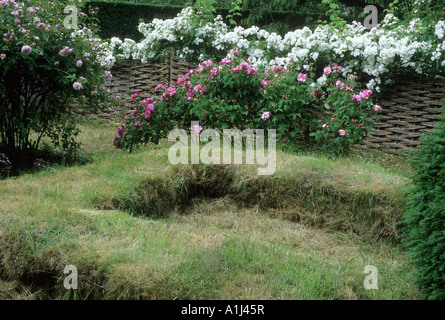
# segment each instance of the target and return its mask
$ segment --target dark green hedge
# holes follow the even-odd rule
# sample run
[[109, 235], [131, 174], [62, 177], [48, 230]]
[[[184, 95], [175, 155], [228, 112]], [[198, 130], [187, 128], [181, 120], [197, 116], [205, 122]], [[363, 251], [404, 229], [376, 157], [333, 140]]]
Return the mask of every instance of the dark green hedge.
[[96, 12], [96, 17], [99, 21], [100, 30], [99, 35], [103, 38], [119, 37], [120, 39], [129, 38], [139, 42], [142, 38], [142, 34], [136, 29], [140, 21], [149, 22], [155, 18], [164, 19], [173, 18], [184, 8], [180, 6], [164, 6], [141, 3], [115, 2], [99, 1], [88, 1], [88, 8], [94, 9]]
[[[112, 1], [91, 0], [88, 7], [96, 10], [96, 16], [99, 21], [99, 25], [101, 30], [99, 34], [102, 38], [112, 38], [110, 37], [129, 38], [138, 41], [142, 40], [142, 34], [138, 33], [137, 26], [141, 20], [148, 23], [154, 18], [165, 19], [173, 18], [182, 10], [183, 6], [166, 6], [143, 3], [135, 3]], [[294, 12], [272, 12], [256, 24], [261, 27], [269, 25], [270, 28], [274, 28], [273, 31], [284, 33], [290, 30], [303, 27], [309, 21], [314, 21], [321, 15], [316, 13]], [[224, 18], [228, 15], [228, 10], [224, 9], [217, 9], [216, 13], [220, 15]], [[246, 18], [249, 14], [249, 11], [245, 11], [239, 20]]]
[[413, 167], [415, 171], [413, 179], [414, 189], [408, 200], [408, 209], [403, 217], [402, 237], [409, 254], [416, 269], [416, 278], [426, 298], [437, 300], [445, 300], [445, 107], [443, 115], [435, 131], [423, 137], [419, 148], [413, 161]]
[[[113, 0], [88, 0], [89, 7], [98, 9], [97, 16], [101, 30], [100, 36], [104, 38], [118, 37], [122, 38], [130, 38], [139, 42], [143, 36], [136, 30], [140, 21], [149, 22], [154, 18], [165, 19], [173, 18], [190, 2], [186, 0], [138, 0], [138, 2]], [[269, 12], [267, 6], [271, 7], [271, 3], [258, 0], [249, 0], [246, 7], [253, 9], [242, 11], [242, 17], [237, 18], [239, 25], [247, 27], [254, 24], [269, 31], [274, 31], [283, 35], [289, 31], [306, 26], [312, 27], [320, 19], [325, 20], [326, 6], [322, 4], [322, 0], [301, 0], [295, 5], [288, 4], [274, 7], [274, 12]], [[367, 3], [382, 4], [390, 0], [338, 0], [351, 8], [350, 16], [345, 17], [348, 22], [361, 19], [360, 15]], [[217, 13], [224, 18], [229, 14], [227, 7], [231, 0], [221, 0], [216, 3]], [[383, 8], [379, 6], [379, 13], [383, 15]], [[242, 21], [250, 24], [243, 25]]]

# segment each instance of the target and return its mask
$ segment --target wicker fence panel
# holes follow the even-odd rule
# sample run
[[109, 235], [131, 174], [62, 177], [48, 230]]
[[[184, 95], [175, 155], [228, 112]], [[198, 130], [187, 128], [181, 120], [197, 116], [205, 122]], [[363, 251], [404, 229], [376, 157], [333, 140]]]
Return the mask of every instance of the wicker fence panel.
[[375, 123], [364, 142], [364, 148], [379, 149], [389, 153], [396, 154], [403, 150], [409, 149], [418, 146], [420, 142], [419, 138], [425, 134], [431, 132], [441, 114], [444, 103], [442, 100], [445, 96], [445, 81], [439, 80], [408, 80], [400, 82], [392, 88], [390, 93], [378, 96], [378, 102], [382, 107], [382, 115], [380, 121]]
[[[387, 152], [396, 154], [403, 150], [416, 147], [420, 143], [419, 138], [425, 134], [432, 131], [441, 113], [443, 104], [442, 100], [445, 96], [445, 80], [408, 80], [400, 82], [387, 94], [378, 96], [378, 103], [383, 107], [380, 121], [375, 123], [364, 142], [359, 148], [377, 149]], [[182, 60], [178, 57], [172, 55], [163, 61], [154, 61], [143, 64], [139, 61], [131, 60], [118, 61], [112, 69], [113, 78], [106, 81], [105, 86], [115, 96], [120, 96], [120, 107], [105, 109], [94, 115], [88, 114], [84, 111], [78, 111], [77, 113], [84, 116], [91, 116], [111, 120], [117, 120], [121, 117], [123, 112], [127, 112], [131, 101], [131, 94], [137, 91], [141, 93], [141, 98], [152, 97], [156, 95], [155, 86], [161, 83], [167, 86], [174, 83], [178, 78], [184, 76], [188, 71], [197, 67], [197, 63]]]
[[118, 95], [122, 101], [131, 102], [131, 95], [136, 92], [140, 92], [143, 98], [150, 96], [153, 93], [156, 86], [161, 83], [168, 87], [170, 80], [170, 64], [168, 60], [151, 62], [151, 63], [144, 64], [139, 61], [129, 60], [131, 61], [120, 61], [111, 69], [113, 77], [105, 82], [105, 86], [114, 96]]
[[74, 105], [72, 108], [74, 113], [80, 116], [98, 118], [106, 120], [117, 120], [121, 117], [123, 112], [127, 112], [132, 99], [131, 95], [136, 92], [140, 92], [140, 99], [156, 96], [155, 88], [158, 84], [162, 84], [167, 87], [172, 84], [180, 77], [185, 75], [188, 71], [197, 67], [197, 63], [182, 60], [178, 57], [173, 55], [161, 61], [151, 61], [144, 63], [137, 60], [121, 60], [116, 63], [111, 70], [113, 77], [105, 80], [105, 89], [109, 89], [111, 94], [115, 97], [119, 97], [119, 103], [114, 107], [103, 108], [95, 114], [91, 114], [89, 110], [83, 110]]

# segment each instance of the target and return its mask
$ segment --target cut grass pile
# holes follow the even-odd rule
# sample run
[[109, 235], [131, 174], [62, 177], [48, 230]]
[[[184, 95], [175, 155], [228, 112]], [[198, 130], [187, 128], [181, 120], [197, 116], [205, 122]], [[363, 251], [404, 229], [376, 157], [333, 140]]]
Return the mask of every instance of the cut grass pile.
[[[382, 158], [370, 161], [359, 154], [346, 158], [331, 160], [316, 154], [296, 155], [278, 151], [276, 174], [272, 176], [257, 176], [253, 166], [171, 166], [167, 160], [168, 143], [131, 154], [113, 150], [110, 140], [116, 127], [110, 125], [85, 123], [81, 138], [87, 155], [93, 156], [93, 162], [86, 165], [43, 171], [0, 181], [0, 299], [40, 298], [60, 299], [66, 292], [63, 286], [65, 265], [75, 265], [79, 273], [79, 297], [83, 299], [400, 299], [416, 298], [416, 289], [411, 278], [411, 270], [406, 257], [397, 247], [397, 222], [400, 217], [404, 195], [408, 192], [408, 172], [404, 166], [384, 166]], [[363, 269], [368, 265], [377, 266], [379, 273], [379, 290], [365, 290]]]

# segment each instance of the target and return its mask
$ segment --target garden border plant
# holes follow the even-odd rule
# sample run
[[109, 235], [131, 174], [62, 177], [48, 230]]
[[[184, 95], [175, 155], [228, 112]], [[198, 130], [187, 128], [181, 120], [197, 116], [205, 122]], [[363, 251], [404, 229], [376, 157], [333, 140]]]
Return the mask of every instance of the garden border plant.
[[401, 223], [402, 229], [402, 238], [404, 246], [410, 256], [413, 264], [417, 269], [415, 275], [417, 282], [421, 285], [422, 292], [427, 299], [438, 300], [445, 299], [445, 209], [445, 106], [441, 119], [438, 123], [435, 130], [421, 139], [421, 144], [412, 160], [412, 164], [415, 171], [413, 178], [413, 191], [407, 199], [407, 209], [404, 213]]
[[[63, 26], [66, 16], [62, 14], [67, 5], [83, 6], [82, 2], [72, 0], [58, 1], [29, 0], [25, 3], [8, 0], [2, 0], [0, 4], [0, 33], [2, 37], [0, 44], [0, 71], [3, 75], [0, 79], [0, 153], [4, 153], [14, 172], [32, 167], [38, 150], [44, 136], [56, 137], [53, 141], [70, 154], [76, 151], [77, 145], [72, 139], [75, 133], [69, 106], [75, 101], [82, 107], [95, 109], [99, 101], [104, 101], [107, 95], [102, 86], [104, 71], [97, 57], [100, 40], [94, 36], [96, 26], [86, 14], [80, 14], [79, 19], [80, 29], [68, 29]], [[86, 28], [87, 23], [92, 29]]]
[[351, 145], [361, 143], [373, 123], [370, 116], [374, 112], [381, 112], [381, 107], [372, 103], [372, 90], [357, 91], [356, 75], [349, 75], [346, 80], [341, 76], [342, 66], [327, 66], [323, 71], [324, 81], [315, 81], [315, 70], [310, 73], [299, 73], [290, 61], [287, 68], [280, 66], [272, 68], [255, 67], [243, 59], [238, 50], [234, 49], [217, 65], [211, 60], [204, 61], [195, 69], [191, 70], [171, 86], [166, 88], [161, 84], [155, 88], [160, 92], [160, 98], [148, 98], [138, 101], [139, 92], [132, 95], [132, 110], [119, 127], [114, 142], [116, 147], [131, 150], [137, 145], [151, 143], [157, 144], [175, 128], [188, 129], [193, 120], [201, 123], [198, 134], [203, 128], [222, 129], [277, 129], [277, 140], [295, 145], [299, 141], [308, 141], [309, 134], [313, 136], [323, 150], [333, 156], [348, 153]]

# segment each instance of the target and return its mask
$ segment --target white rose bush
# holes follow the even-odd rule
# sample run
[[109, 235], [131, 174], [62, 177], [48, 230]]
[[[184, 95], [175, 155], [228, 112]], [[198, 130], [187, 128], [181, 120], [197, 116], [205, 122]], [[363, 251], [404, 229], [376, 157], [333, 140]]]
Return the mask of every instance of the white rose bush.
[[178, 55], [186, 59], [198, 60], [219, 59], [225, 56], [231, 49], [236, 48], [253, 65], [262, 66], [286, 65], [291, 59], [300, 72], [308, 72], [311, 61], [316, 67], [322, 68], [329, 64], [342, 64], [344, 76], [354, 70], [358, 72], [360, 79], [364, 79], [368, 88], [379, 92], [384, 86], [392, 83], [395, 77], [407, 75], [420, 77], [441, 75], [445, 77], [445, 40], [444, 35], [445, 21], [438, 21], [432, 29], [425, 26], [419, 18], [413, 19], [407, 26], [391, 13], [386, 15], [379, 25], [369, 30], [359, 23], [348, 24], [340, 30], [329, 25], [322, 25], [312, 30], [307, 27], [290, 32], [282, 36], [275, 33], [270, 33], [255, 26], [246, 29], [239, 26], [232, 29], [222, 21], [222, 17], [218, 16], [212, 21], [195, 25], [193, 7], [184, 8], [176, 18], [163, 20], [155, 19], [150, 23], [141, 23], [138, 30], [146, 37], [139, 43], [129, 39], [112, 38], [110, 42], [104, 43], [100, 50], [105, 51], [103, 65], [110, 69], [118, 59], [139, 59], [143, 62], [169, 54], [170, 47], [174, 47]]

